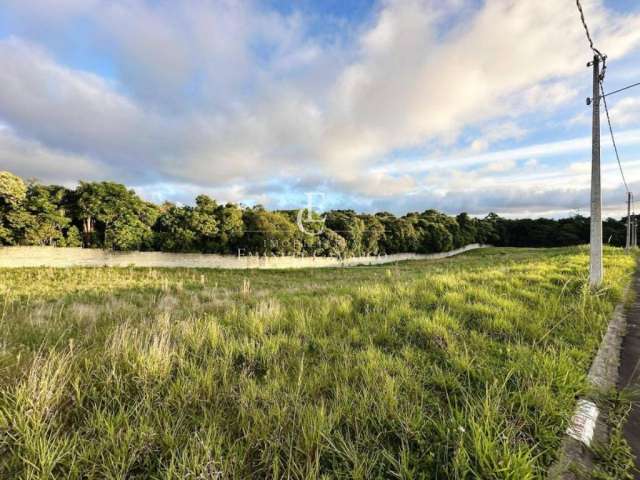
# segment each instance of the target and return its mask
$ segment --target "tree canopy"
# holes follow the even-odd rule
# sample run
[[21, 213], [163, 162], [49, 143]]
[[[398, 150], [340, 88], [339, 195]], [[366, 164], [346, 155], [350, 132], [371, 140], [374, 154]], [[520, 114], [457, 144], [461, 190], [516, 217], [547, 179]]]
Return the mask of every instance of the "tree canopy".
[[[441, 252], [472, 243], [490, 243], [498, 246], [547, 247], [580, 244], [589, 242], [589, 219], [581, 216], [559, 219], [506, 219], [492, 213], [483, 218], [476, 218], [463, 212], [454, 217], [431, 209], [398, 217], [390, 213], [361, 214], [351, 210], [331, 210], [321, 216], [316, 212], [284, 210], [271, 212], [260, 206], [248, 207], [230, 203], [222, 205], [206, 195], [198, 195], [193, 205], [164, 204], [156, 205], [145, 201], [124, 185], [112, 182], [82, 182], [74, 189], [26, 181], [8, 172], [0, 172], [0, 245], [40, 245], [103, 248], [118, 250], [153, 250], [173, 252], [195, 252], [229, 254], [342, 256]], [[604, 238], [607, 243], [619, 246], [625, 242], [625, 221], [609, 218], [604, 223]], [[302, 229], [299, 225], [301, 217], [305, 222]]]

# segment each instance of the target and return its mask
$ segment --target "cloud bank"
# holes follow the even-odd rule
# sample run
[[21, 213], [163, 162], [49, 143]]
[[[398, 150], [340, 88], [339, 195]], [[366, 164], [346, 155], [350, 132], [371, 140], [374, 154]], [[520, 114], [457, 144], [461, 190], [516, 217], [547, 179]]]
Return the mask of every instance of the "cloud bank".
[[[307, 190], [324, 190], [343, 206], [399, 210], [437, 207], [449, 211], [467, 210], [480, 214], [493, 210], [530, 214], [545, 211], [568, 211], [585, 203], [583, 191], [588, 182], [583, 172], [571, 171], [569, 164], [585, 160], [585, 143], [584, 104], [577, 94], [589, 81], [584, 34], [572, 2], [489, 0], [479, 4], [470, 1], [388, 0], [375, 3], [368, 15], [333, 28], [317, 29], [323, 11], [296, 10], [283, 12], [256, 1], [198, 0], [155, 2], [140, 0], [7, 0], [8, 32], [0, 38], [0, 123], [0, 166], [22, 175], [66, 184], [81, 178], [112, 179], [138, 186], [148, 197], [182, 199], [185, 192], [210, 191], [224, 199], [286, 206]], [[584, 2], [593, 35], [613, 66], [630, 64], [640, 40], [640, 13], [615, 11], [600, 0]], [[619, 127], [631, 128], [621, 147], [635, 149], [640, 108], [637, 98], [627, 97], [612, 103], [611, 112]], [[558, 200], [551, 205], [544, 200], [553, 191]], [[556, 191], [558, 177], [570, 183]], [[545, 160], [559, 158], [554, 166]]]

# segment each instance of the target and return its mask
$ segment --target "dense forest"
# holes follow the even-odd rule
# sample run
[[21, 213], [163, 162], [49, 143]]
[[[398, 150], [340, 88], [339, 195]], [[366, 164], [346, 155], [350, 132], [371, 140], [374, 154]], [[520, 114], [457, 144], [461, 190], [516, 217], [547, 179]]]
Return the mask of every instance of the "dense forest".
[[[471, 243], [488, 243], [501, 246], [536, 247], [561, 246], [589, 243], [589, 219], [581, 216], [562, 219], [505, 219], [491, 213], [484, 218], [474, 218], [464, 212], [454, 217], [430, 209], [397, 217], [390, 213], [359, 214], [351, 210], [334, 210], [323, 213], [324, 221], [314, 213], [305, 211], [303, 218], [314, 214], [317, 221], [307, 221], [303, 230], [298, 225], [298, 210], [269, 211], [261, 206], [250, 207], [228, 203], [220, 204], [206, 195], [198, 195], [193, 206], [166, 203], [158, 205], [144, 201], [133, 191], [121, 184], [110, 182], [80, 182], [77, 188], [73, 189], [24, 180], [8, 172], [0, 172], [0, 245], [40, 245], [66, 247], [104, 248], [118, 250], [146, 250], [232, 254], [344, 256], [388, 254], [404, 252], [430, 253], [450, 250]], [[623, 220], [607, 219], [604, 223], [604, 236], [607, 243], [620, 246], [625, 242], [625, 225]]]

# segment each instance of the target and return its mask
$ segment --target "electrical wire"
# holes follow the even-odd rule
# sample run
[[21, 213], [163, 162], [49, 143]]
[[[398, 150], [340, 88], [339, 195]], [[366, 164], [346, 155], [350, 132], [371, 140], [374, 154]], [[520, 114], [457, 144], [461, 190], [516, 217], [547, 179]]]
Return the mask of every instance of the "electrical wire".
[[600, 82], [600, 87], [602, 94], [602, 99], [605, 109], [606, 116], [611, 138], [615, 153], [621, 176], [627, 193], [630, 193], [623, 170], [618, 150], [613, 131], [609, 113], [607, 104], [606, 99], [604, 96], [604, 91], [602, 82]]
[[631, 88], [636, 86], [640, 86], [640, 82], [633, 84], [617, 90], [610, 92], [606, 94], [603, 94], [603, 97], [609, 96], [623, 91]]
[[615, 91], [605, 94], [603, 84], [607, 67], [606, 62], [606, 55], [602, 54], [595, 46], [587, 24], [582, 6], [580, 0], [576, 0], [576, 3], [589, 46], [594, 53], [594, 60], [600, 59], [602, 63], [602, 69], [599, 78], [599, 85], [601, 93], [601, 98], [604, 105], [610, 135], [619, 169], [626, 192], [630, 195], [633, 207], [633, 218], [635, 218], [635, 207], [634, 196], [630, 191], [625, 177], [613, 130], [610, 116], [606, 100], [606, 96], [612, 94], [620, 92], [638, 85], [640, 85], [640, 83], [633, 84]]
[[607, 57], [598, 50], [595, 46], [585, 19], [584, 12], [580, 0], [576, 0], [576, 4], [579, 12], [581, 21], [590, 47], [596, 56], [601, 60], [602, 64], [602, 69], [600, 74], [600, 78], [601, 82], [604, 79], [606, 70], [607, 69], [606, 62]]

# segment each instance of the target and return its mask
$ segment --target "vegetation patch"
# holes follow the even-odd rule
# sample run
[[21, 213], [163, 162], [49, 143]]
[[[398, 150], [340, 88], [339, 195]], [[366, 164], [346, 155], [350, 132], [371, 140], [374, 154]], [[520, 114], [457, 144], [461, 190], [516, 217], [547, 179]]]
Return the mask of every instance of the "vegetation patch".
[[[594, 296], [587, 287], [588, 256], [584, 247], [541, 250], [486, 249], [443, 261], [403, 263], [393, 266], [283, 271], [238, 271], [179, 269], [16, 269], [0, 271], [0, 478], [165, 478], [170, 479], [249, 478], [437, 478], [540, 479], [555, 458], [578, 397], [589, 391], [585, 376], [615, 306], [631, 276], [635, 259], [618, 249], [605, 249], [605, 284]], [[619, 472], [625, 465], [611, 465], [606, 471]]]
[[[471, 217], [465, 212], [453, 217], [432, 209], [396, 217], [392, 213], [360, 214], [352, 210], [331, 210], [321, 215], [309, 210], [291, 210], [269, 211], [259, 205], [252, 207], [228, 203], [224, 205], [205, 195], [197, 196], [193, 205], [178, 205], [167, 202], [160, 206], [143, 200], [132, 190], [121, 184], [112, 182], [82, 182], [74, 189], [25, 181], [9, 172], [0, 171], [0, 245], [21, 245], [101, 248], [126, 251], [135, 250], [272, 256], [277, 255], [340, 257], [404, 253], [430, 253], [447, 251], [474, 243], [519, 247], [555, 247], [583, 244], [589, 242], [589, 219], [578, 215], [567, 219], [506, 219], [491, 213], [482, 219]], [[610, 245], [621, 246], [625, 244], [625, 219], [608, 218], [603, 222], [604, 236]]]
[[609, 392], [598, 399], [600, 406], [606, 416], [606, 421], [609, 431], [605, 442], [593, 444], [594, 464], [593, 472], [583, 474], [584, 478], [591, 478], [595, 480], [633, 480], [639, 472], [635, 465], [635, 457], [630, 446], [624, 436], [624, 427], [633, 406], [637, 401], [638, 393], [629, 389]]

